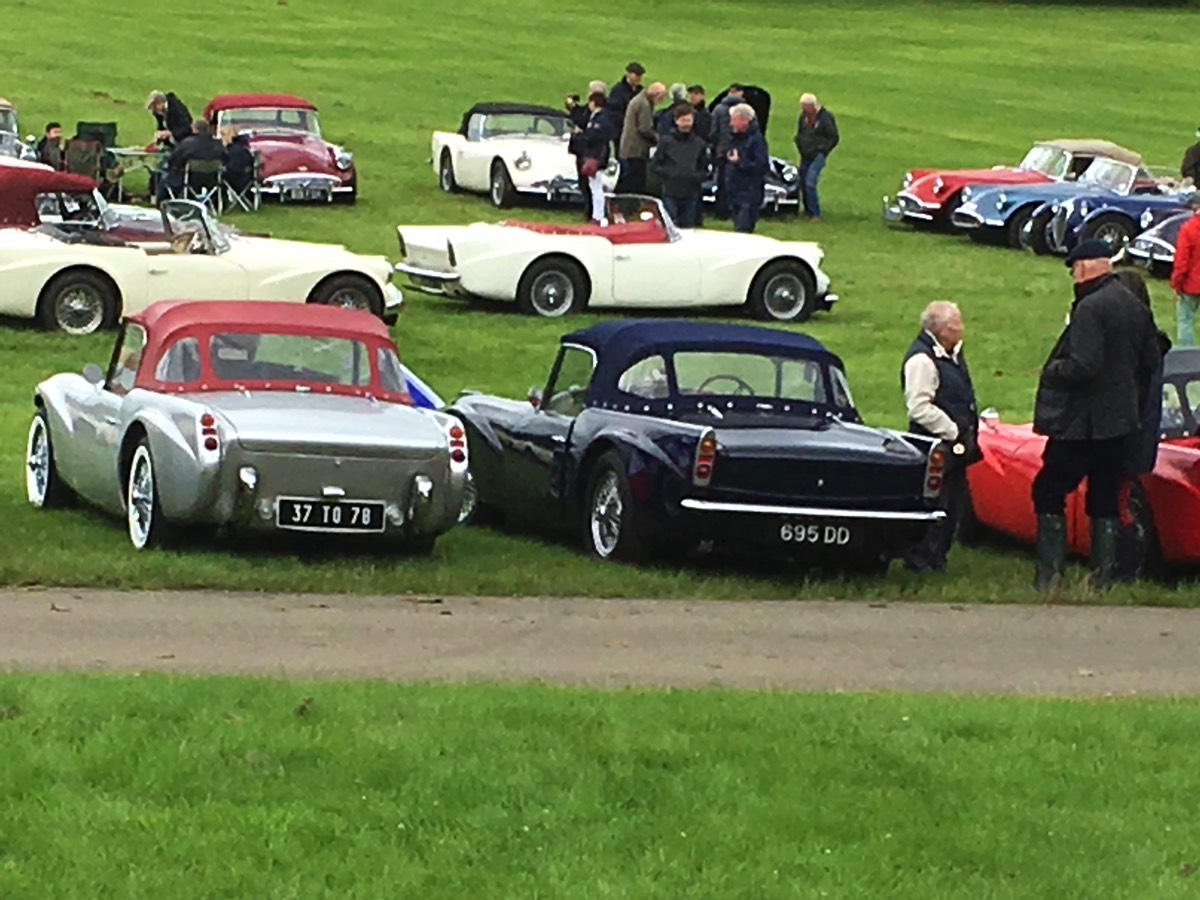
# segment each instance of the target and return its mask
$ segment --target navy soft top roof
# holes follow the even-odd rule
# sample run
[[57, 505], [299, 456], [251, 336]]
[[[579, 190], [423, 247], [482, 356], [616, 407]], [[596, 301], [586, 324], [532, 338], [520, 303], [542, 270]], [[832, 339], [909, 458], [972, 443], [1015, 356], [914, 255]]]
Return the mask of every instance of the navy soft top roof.
[[842, 361], [812, 337], [783, 330], [740, 325], [678, 320], [611, 320], [563, 336], [562, 341], [587, 347], [596, 352], [597, 364], [592, 383], [594, 391], [605, 391], [629, 365], [655, 353], [664, 353], [682, 350], [720, 350], [732, 352], [769, 353], [777, 355], [820, 359], [843, 369]]
[[564, 110], [540, 105], [511, 102], [490, 102], [486, 103], [477, 103], [465, 112], [461, 121], [459, 133], [466, 136], [470, 119], [475, 114], [490, 115], [513, 114], [527, 114], [555, 118], [568, 118], [568, 113]]

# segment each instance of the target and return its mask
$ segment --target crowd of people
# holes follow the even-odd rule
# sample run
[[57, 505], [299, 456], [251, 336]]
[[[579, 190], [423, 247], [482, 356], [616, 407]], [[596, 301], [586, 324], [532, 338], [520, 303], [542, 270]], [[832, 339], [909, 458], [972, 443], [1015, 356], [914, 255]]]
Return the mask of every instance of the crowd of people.
[[[732, 220], [735, 232], [754, 232], [758, 220], [771, 163], [768, 144], [753, 106], [745, 98], [746, 86], [732, 83], [711, 113], [703, 85], [677, 83], [668, 88], [662, 81], [644, 85], [645, 67], [636, 61], [628, 64], [624, 76], [609, 89], [604, 81], [591, 81], [585, 104], [578, 95], [568, 95], [566, 104], [574, 126], [569, 149], [575, 158], [586, 219], [605, 224], [603, 173], [615, 155], [621, 169], [616, 187], [618, 193], [645, 193], [651, 172], [657, 177], [664, 205], [673, 219], [682, 227], [697, 227], [703, 224], [702, 186], [712, 173], [717, 189], [715, 215]], [[840, 137], [834, 116], [809, 92], [801, 96], [796, 134], [803, 209], [811, 220], [820, 221], [819, 178]]]

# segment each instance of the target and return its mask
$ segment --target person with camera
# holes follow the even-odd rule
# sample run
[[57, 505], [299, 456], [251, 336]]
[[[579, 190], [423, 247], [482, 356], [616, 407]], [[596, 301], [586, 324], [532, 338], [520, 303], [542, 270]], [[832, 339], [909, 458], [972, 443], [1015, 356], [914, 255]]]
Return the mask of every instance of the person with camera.
[[947, 514], [942, 523], [931, 526], [925, 535], [909, 552], [903, 561], [910, 572], [946, 572], [948, 554], [969, 503], [967, 467], [983, 458], [978, 443], [978, 416], [974, 389], [962, 346], [964, 329], [961, 312], [956, 304], [948, 301], [933, 301], [921, 314], [921, 330], [905, 355], [901, 372], [901, 381], [912, 433], [937, 438], [947, 458], [937, 507]]

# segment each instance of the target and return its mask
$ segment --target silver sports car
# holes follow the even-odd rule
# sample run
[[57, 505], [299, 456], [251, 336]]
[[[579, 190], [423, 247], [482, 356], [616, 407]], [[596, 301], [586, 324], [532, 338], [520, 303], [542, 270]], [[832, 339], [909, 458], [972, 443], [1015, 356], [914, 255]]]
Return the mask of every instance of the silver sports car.
[[231, 528], [394, 538], [416, 552], [430, 552], [437, 537], [454, 526], [464, 508], [469, 475], [465, 435], [457, 418], [432, 410], [414, 408], [397, 351], [384, 323], [367, 313], [317, 305], [224, 301], [158, 303], [124, 321], [107, 374], [92, 364], [80, 374], [57, 374], [38, 385], [28, 443], [26, 478], [28, 500], [40, 509], [60, 506], [79, 498], [126, 518], [131, 542], [138, 549], [169, 542], [180, 525], [211, 525]]

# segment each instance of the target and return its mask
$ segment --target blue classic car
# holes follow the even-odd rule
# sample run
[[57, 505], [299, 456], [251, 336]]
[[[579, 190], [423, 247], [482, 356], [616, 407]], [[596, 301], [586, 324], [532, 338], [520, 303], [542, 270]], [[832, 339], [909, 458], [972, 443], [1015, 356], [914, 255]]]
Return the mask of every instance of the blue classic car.
[[1194, 214], [1189, 210], [1169, 217], [1144, 231], [1125, 247], [1124, 255], [1137, 264], [1156, 274], [1169, 276], [1173, 267], [1179, 232], [1183, 224]]
[[947, 453], [931, 439], [864, 426], [854, 405], [841, 360], [811, 337], [765, 328], [668, 320], [610, 321], [564, 336], [544, 391], [533, 390], [521, 401], [465, 392], [448, 409], [466, 425], [479, 513], [490, 512], [515, 525], [579, 537], [591, 555], [635, 562], [710, 544], [735, 549], [742, 555], [781, 556], [838, 565], [881, 567], [944, 516], [936, 509]]
[[[1074, 197], [1114, 196], [1155, 189], [1156, 183], [1142, 166], [1140, 156], [1131, 153], [1128, 159], [1096, 158], [1077, 181], [980, 189], [972, 186], [962, 189], [965, 200], [953, 214], [952, 222], [955, 227], [967, 232], [972, 239], [983, 242], [1003, 243], [1014, 248], [1027, 246], [1033, 232], [1044, 229], [1049, 223], [1049, 208], [1056, 203], [1061, 204]], [[1036, 214], [1044, 216], [1038, 223], [1032, 223]]]

